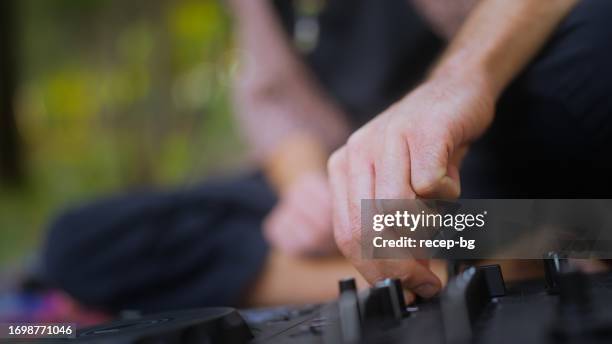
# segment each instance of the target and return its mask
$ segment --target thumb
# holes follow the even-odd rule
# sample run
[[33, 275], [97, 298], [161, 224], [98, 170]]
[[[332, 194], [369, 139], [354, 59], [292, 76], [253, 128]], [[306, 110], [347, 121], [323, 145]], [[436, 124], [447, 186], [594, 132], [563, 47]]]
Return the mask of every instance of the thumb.
[[369, 283], [373, 284], [385, 278], [400, 278], [403, 287], [420, 296], [427, 298], [434, 296], [440, 291], [442, 284], [439, 278], [431, 271], [427, 265], [420, 261], [413, 259], [386, 259], [376, 260], [357, 258], [352, 261], [358, 269]]
[[438, 198], [447, 199], [459, 197], [460, 191], [459, 168], [459, 163], [464, 153], [462, 150], [455, 152], [452, 144], [445, 140], [426, 140], [414, 145], [410, 145], [411, 167], [411, 176], [412, 186], [415, 192], [419, 197], [428, 198]]

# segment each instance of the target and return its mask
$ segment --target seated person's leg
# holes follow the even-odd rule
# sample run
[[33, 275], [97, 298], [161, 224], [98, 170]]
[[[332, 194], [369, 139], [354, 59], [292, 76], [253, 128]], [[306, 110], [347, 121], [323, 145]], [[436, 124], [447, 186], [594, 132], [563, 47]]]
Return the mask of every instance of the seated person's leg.
[[285, 304], [303, 304], [327, 301], [338, 296], [337, 280], [347, 277], [355, 277], [360, 287], [367, 285], [348, 261], [339, 256], [315, 259], [291, 257], [269, 249], [262, 236], [260, 224], [276, 201], [273, 193], [261, 176], [219, 182], [211, 182], [192, 190], [167, 193], [143, 193], [109, 199], [67, 212], [54, 222], [46, 242], [44, 256], [48, 278], [54, 286], [60, 288], [85, 305], [113, 313], [125, 309], [153, 312], [174, 309], [214, 306], [269, 306]]
[[261, 221], [275, 202], [274, 196], [260, 176], [222, 182], [211, 182], [192, 190], [167, 193], [132, 194], [128, 196], [109, 199], [64, 214], [53, 224], [46, 242], [44, 257], [49, 280], [55, 286], [64, 290], [84, 304], [112, 311], [131, 309], [148, 311], [220, 305], [236, 305], [242, 297], [245, 288], [255, 279], [265, 264], [268, 250], [260, 230]]

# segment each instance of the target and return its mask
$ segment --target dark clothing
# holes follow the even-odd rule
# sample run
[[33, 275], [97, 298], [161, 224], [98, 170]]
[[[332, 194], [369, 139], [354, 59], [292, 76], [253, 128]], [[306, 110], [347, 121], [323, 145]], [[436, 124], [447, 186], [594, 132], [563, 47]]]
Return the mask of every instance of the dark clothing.
[[[583, 0], [559, 27], [541, 52], [503, 94], [498, 104], [495, 122], [485, 137], [472, 147], [462, 169], [462, 198], [539, 197], [612, 197], [612, 183], [608, 182], [612, 169], [612, 159], [605, 158], [612, 149], [612, 44], [612, 30], [605, 25], [612, 10], [612, 2], [604, 0]], [[361, 125], [388, 107], [417, 84], [442, 50], [443, 44], [409, 5], [408, 0], [371, 1], [367, 0], [354, 1], [332, 0], [321, 16], [321, 38], [318, 46], [306, 59], [323, 85], [344, 108], [356, 125]], [[279, 12], [290, 34], [293, 16], [285, 1], [279, 1]]]
[[[355, 128], [359, 127], [384, 110], [392, 103], [398, 100], [423, 79], [430, 65], [444, 48], [444, 42], [430, 28], [411, 6], [409, 0], [387, 0], [383, 1], [361, 0], [354, 1], [338, 0], [326, 0], [327, 5], [319, 15], [320, 37], [314, 50], [305, 56], [307, 64], [329, 94], [344, 108]], [[292, 35], [296, 12], [291, 6], [292, 1], [276, 0], [276, 8], [288, 34]]]
[[[46, 248], [46, 261], [50, 280], [83, 302], [113, 310], [125, 308], [151, 310], [236, 304], [248, 282], [252, 280], [264, 262], [266, 246], [260, 232], [261, 221], [274, 204], [274, 196], [261, 178], [246, 178], [219, 184], [214, 181], [200, 188], [167, 194], [134, 195], [103, 202], [67, 213], [52, 226]], [[463, 197], [534, 197], [611, 197], [612, 161], [609, 157], [612, 143], [612, 30], [608, 24], [612, 3], [607, 0], [583, 0], [562, 24], [542, 51], [505, 92], [498, 104], [495, 121], [485, 136], [473, 146], [462, 168]], [[409, 8], [406, 0], [366, 1], [332, 1], [322, 15], [319, 46], [305, 59], [325, 87], [352, 116], [355, 126], [364, 123], [415, 86], [442, 47], [441, 42]], [[286, 26], [291, 27], [291, 10], [283, 6], [279, 7]]]
[[474, 145], [462, 168], [463, 198], [612, 198], [612, 161], [609, 157], [612, 150], [612, 44], [612, 30], [607, 23], [612, 12], [612, 2], [604, 0], [583, 0], [561, 24], [542, 51], [507, 89], [497, 105], [497, 112], [493, 125], [481, 140]]
[[212, 181], [193, 189], [162, 193], [137, 193], [105, 200], [67, 212], [53, 223], [47, 239], [44, 256], [49, 280], [85, 304], [111, 311], [126, 309], [148, 311], [154, 311], [205, 306], [222, 306], [237, 305], [247, 286], [253, 282], [264, 263], [267, 253], [267, 246], [261, 234], [260, 222], [275, 203], [275, 196], [260, 174], [224, 181]]

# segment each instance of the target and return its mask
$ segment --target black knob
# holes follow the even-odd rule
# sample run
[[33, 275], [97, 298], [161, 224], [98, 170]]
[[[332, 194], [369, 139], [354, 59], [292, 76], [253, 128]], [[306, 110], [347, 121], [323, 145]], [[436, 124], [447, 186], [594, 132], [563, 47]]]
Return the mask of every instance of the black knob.
[[506, 290], [504, 281], [500, 265], [494, 264], [496, 265], [479, 266], [478, 268], [482, 273], [489, 292], [489, 297], [498, 297], [506, 295]]
[[394, 286], [395, 292], [396, 290], [398, 300], [398, 304], [402, 312], [403, 314], [404, 312], [405, 314], [407, 305], [405, 300], [403, 287], [400, 279], [396, 278], [392, 279], [392, 281]]
[[365, 301], [364, 317], [366, 321], [371, 323], [390, 322], [397, 320], [401, 318], [401, 311], [396, 301], [394, 302], [393, 292], [390, 286], [383, 283], [377, 283], [374, 287], [370, 289]]
[[447, 342], [452, 343], [459, 343], [470, 342], [472, 338], [472, 326], [491, 302], [490, 290], [485, 275], [487, 269], [479, 269], [475, 267], [470, 267], [449, 281], [441, 296], [440, 303], [444, 333]]
[[388, 278], [384, 280], [377, 283], [377, 285], [382, 286], [388, 286], [390, 290], [391, 297], [394, 307], [395, 317], [399, 319], [402, 315], [406, 314], [406, 302], [404, 296], [402, 284], [400, 279], [396, 278]]
[[346, 278], [339, 281], [339, 290], [341, 294], [345, 291], [351, 291], [355, 292], [357, 288], [356, 287], [356, 283], [354, 278]]

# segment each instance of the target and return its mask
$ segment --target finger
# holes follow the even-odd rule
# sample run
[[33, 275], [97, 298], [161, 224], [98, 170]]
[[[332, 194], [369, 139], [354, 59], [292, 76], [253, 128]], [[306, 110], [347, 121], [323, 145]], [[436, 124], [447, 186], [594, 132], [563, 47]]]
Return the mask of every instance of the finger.
[[[413, 188], [417, 195], [426, 198], [455, 198], [459, 196], [460, 190], [460, 184], [458, 178], [458, 171], [449, 170], [449, 157], [452, 152], [452, 147], [449, 140], [440, 135], [433, 135], [436, 139], [420, 137], [410, 141], [410, 157], [412, 166], [411, 175]], [[453, 174], [452, 178], [449, 174]]]
[[411, 177], [410, 154], [407, 142], [403, 137], [395, 135], [388, 135], [385, 139], [384, 151], [377, 154], [376, 165], [375, 167], [376, 175], [375, 185], [376, 199], [401, 199], [414, 198], [415, 194], [411, 186]]
[[423, 198], [436, 199], [453, 199], [458, 198], [461, 192], [460, 183], [458, 177], [454, 178], [450, 175], [458, 176], [458, 170], [450, 165], [446, 175], [443, 177], [436, 183], [421, 194], [418, 195]]
[[441, 290], [441, 282], [437, 276], [426, 266], [416, 261], [413, 261], [412, 270], [410, 274], [402, 280], [402, 285], [421, 297], [429, 298], [434, 296]]
[[441, 288], [441, 281], [428, 267], [413, 259], [386, 259], [384, 260], [362, 260], [357, 267], [369, 283], [374, 283], [385, 278], [400, 278], [403, 287], [425, 298], [429, 298], [437, 294]]
[[405, 289], [403, 289], [404, 298], [406, 305], [410, 305], [414, 302], [416, 298], [414, 293], [409, 290]]
[[339, 247], [346, 256], [344, 249], [346, 246], [345, 240], [350, 240], [350, 227], [348, 205], [348, 198], [347, 179], [348, 175], [346, 146], [334, 152], [328, 162], [328, 172], [330, 183], [330, 188], [332, 196], [334, 236]]
[[422, 196], [428, 198], [450, 199], [459, 197], [461, 193], [460, 173], [459, 168], [463, 159], [467, 152], [467, 146], [457, 150], [452, 154], [447, 167], [446, 175], [427, 193]]
[[355, 144], [349, 144], [347, 153], [348, 161], [348, 180], [347, 184], [348, 192], [348, 204], [350, 235], [352, 236], [353, 250], [352, 258], [361, 255], [358, 251], [360, 247], [361, 239], [360, 230], [361, 232], [362, 200], [373, 199], [375, 194], [374, 187], [375, 174], [373, 161], [370, 157], [370, 153], [365, 145], [358, 143]]

